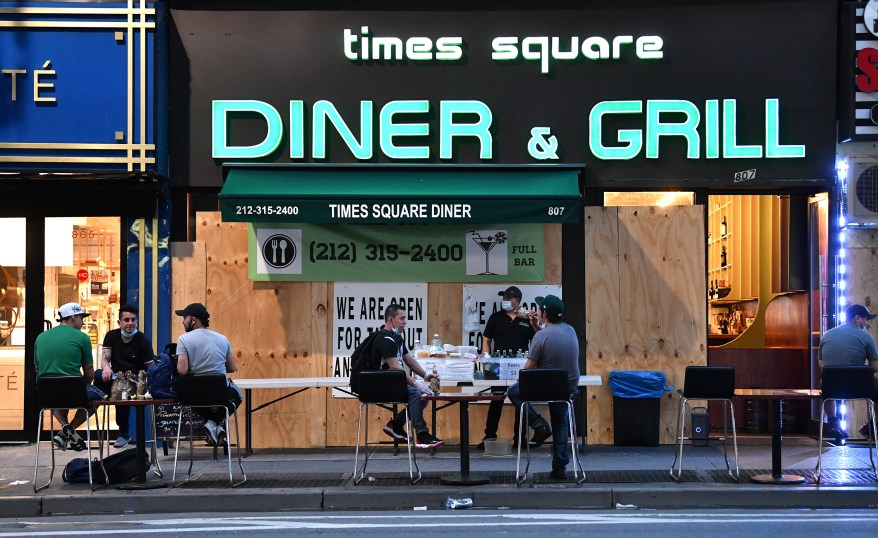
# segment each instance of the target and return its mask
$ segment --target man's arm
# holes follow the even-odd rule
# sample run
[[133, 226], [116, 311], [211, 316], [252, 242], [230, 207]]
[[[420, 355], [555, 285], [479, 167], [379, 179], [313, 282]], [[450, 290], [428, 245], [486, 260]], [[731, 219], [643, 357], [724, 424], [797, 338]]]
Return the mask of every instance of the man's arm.
[[481, 351], [484, 353], [489, 353], [490, 355], [490, 347], [491, 339], [485, 336], [483, 336], [482, 340]]
[[189, 370], [188, 355], [186, 354], [177, 354], [177, 371], [179, 375], [188, 375]]
[[873, 375], [878, 378], [878, 360], [870, 360], [869, 363], [873, 370]]
[[92, 364], [87, 364], [82, 367], [85, 379], [89, 384], [93, 382], [95, 376], [95, 372], [94, 368]]
[[112, 377], [112, 369], [111, 365], [112, 347], [105, 345], [107, 344], [106, 339], [102, 348], [101, 364], [102, 372], [102, 378], [104, 382], [109, 382]]
[[[403, 360], [408, 367], [415, 373], [428, 382], [434, 377], [438, 378], [438, 375], [435, 376], [431, 373], [427, 373], [408, 352], [403, 356]], [[410, 385], [415, 385], [416, 381], [409, 375]], [[400, 369], [398, 365], [396, 369]]]
[[234, 373], [236, 370], [236, 364], [231, 347], [229, 347], [227, 351], [226, 358], [226, 369], [227, 373]]

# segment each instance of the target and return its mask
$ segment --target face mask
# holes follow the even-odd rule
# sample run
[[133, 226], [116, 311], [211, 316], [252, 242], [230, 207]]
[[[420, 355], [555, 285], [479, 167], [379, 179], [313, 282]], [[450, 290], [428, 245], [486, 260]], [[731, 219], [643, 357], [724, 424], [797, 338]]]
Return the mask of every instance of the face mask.
[[125, 331], [120, 329], [123, 336], [128, 338], [132, 337], [137, 334], [138, 330], [137, 328], [134, 328], [132, 332], [129, 333]]
[[513, 302], [504, 300], [505, 301], [501, 301], [501, 306], [502, 310], [507, 311], [507, 312], [512, 310], [512, 303]]
[[400, 334], [400, 332], [398, 328], [394, 326], [392, 329], [393, 334], [398, 335]]

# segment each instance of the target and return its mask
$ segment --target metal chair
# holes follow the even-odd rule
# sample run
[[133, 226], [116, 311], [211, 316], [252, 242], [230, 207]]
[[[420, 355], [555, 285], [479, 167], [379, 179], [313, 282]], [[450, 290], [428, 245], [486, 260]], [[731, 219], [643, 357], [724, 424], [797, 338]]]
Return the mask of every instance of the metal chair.
[[[579, 485], [587, 479], [579, 458], [576, 440], [575, 417], [573, 404], [570, 399], [570, 391], [567, 370], [558, 368], [538, 368], [519, 371], [519, 395], [522, 401], [520, 412], [520, 417], [517, 450], [516, 473], [516, 483], [518, 487], [526, 480], [531, 460], [530, 453], [530, 444], [527, 440], [528, 410], [528, 404], [540, 404], [563, 403], [568, 407], [567, 419], [568, 425], [568, 436], [572, 455], [574, 478]], [[526, 443], [526, 454], [527, 460], [524, 472], [520, 474], [521, 447], [522, 443]]]
[[209, 375], [188, 375], [179, 377], [176, 387], [176, 391], [181, 405], [178, 420], [177, 436], [175, 444], [174, 467], [172, 479], [175, 488], [192, 478], [193, 454], [193, 439], [194, 435], [192, 421], [189, 421], [189, 459], [190, 463], [187, 480], [176, 485], [176, 473], [183, 412], [187, 406], [191, 411], [198, 408], [207, 408], [222, 407], [225, 412], [223, 426], [227, 433], [225, 437], [226, 444], [225, 449], [227, 455], [229, 476], [231, 487], [236, 487], [244, 483], [247, 479], [243, 466], [241, 456], [237, 415], [236, 407], [231, 413], [234, 418], [235, 426], [235, 441], [238, 463], [243, 476], [242, 480], [238, 484], [234, 482], [232, 470], [232, 457], [230, 436], [228, 435], [230, 413], [227, 406], [228, 402], [227, 397], [228, 381], [225, 375], [219, 374]]
[[[724, 456], [728, 474], [737, 482], [740, 477], [740, 471], [738, 465], [738, 456], [735, 417], [732, 399], [734, 395], [735, 385], [735, 372], [733, 367], [723, 366], [690, 366], [685, 369], [684, 387], [681, 392], [676, 433], [676, 442], [675, 459], [669, 474], [673, 480], [680, 481], [682, 475], [683, 441], [692, 439], [684, 435], [685, 424], [684, 415], [688, 400], [696, 400], [719, 401], [723, 402], [723, 437], [710, 437], [711, 440], [723, 440]], [[728, 432], [728, 418], [730, 414], [735, 461], [734, 473], [729, 463], [727, 446]]]
[[[87, 395], [85, 378], [81, 375], [73, 376], [62, 376], [44, 375], [37, 378], [38, 402], [40, 407], [37, 431], [33, 486], [35, 493], [49, 486], [53, 478], [55, 467], [55, 452], [56, 448], [52, 440], [55, 434], [54, 425], [55, 417], [51, 412], [55, 410], [84, 410], [88, 416], [90, 405]], [[37, 476], [39, 461], [43, 416], [46, 411], [50, 411], [50, 418], [49, 441], [51, 445], [51, 468], [48, 482], [41, 486], [37, 486]], [[86, 419], [86, 441], [88, 461], [92, 463], [91, 446], [91, 428], [90, 421]], [[89, 483], [91, 487], [95, 488], [91, 465], [89, 465]]]
[[869, 422], [872, 428], [872, 439], [868, 442], [870, 461], [873, 473], [878, 481], [878, 475], [872, 453], [873, 445], [878, 453], [878, 436], [876, 436], [875, 414], [874, 403], [871, 399], [874, 385], [874, 375], [872, 367], [865, 365], [861, 366], [825, 366], [822, 370], [821, 392], [822, 391], [820, 404], [821, 410], [821, 417], [819, 430], [818, 457], [815, 473], [815, 481], [819, 484], [822, 470], [823, 426], [825, 419], [825, 401], [865, 401], [869, 412]]
[[[368, 439], [369, 405], [387, 406], [397, 404], [405, 405], [405, 413], [407, 428], [407, 444], [410, 480], [413, 485], [420, 480], [422, 475], [418, 467], [412, 445], [415, 432], [408, 411], [408, 391], [407, 378], [405, 372], [400, 370], [386, 370], [382, 371], [365, 371], [360, 373], [359, 390], [358, 396], [360, 403], [358, 415], [357, 444], [355, 451], [355, 465], [352, 477], [356, 486], [366, 475], [366, 468], [369, 460]], [[363, 411], [365, 407], [365, 436], [364, 449], [365, 455], [362, 467], [358, 471], [360, 440], [360, 433], [363, 426]]]

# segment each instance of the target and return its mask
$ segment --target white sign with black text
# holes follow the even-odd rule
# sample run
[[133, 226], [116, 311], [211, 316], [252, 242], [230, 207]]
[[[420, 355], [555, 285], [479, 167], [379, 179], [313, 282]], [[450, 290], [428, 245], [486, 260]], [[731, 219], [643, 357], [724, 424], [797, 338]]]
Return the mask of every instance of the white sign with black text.
[[[481, 352], [482, 337], [488, 318], [494, 313], [500, 310], [502, 298], [498, 293], [505, 290], [509, 285], [497, 284], [463, 285], [463, 309], [461, 318], [462, 324], [463, 345], [476, 346], [479, 352]], [[537, 296], [555, 295], [563, 299], [561, 285], [545, 284], [535, 285], [516, 285], [522, 292], [521, 306], [534, 311], [538, 308], [534, 300]]]

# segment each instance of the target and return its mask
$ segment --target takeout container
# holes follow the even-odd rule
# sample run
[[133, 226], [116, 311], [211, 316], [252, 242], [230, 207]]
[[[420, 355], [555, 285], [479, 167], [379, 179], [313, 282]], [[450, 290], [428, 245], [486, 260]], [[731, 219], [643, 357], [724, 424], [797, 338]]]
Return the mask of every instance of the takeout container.
[[495, 438], [497, 439], [484, 439], [484, 447], [485, 445], [484, 454], [486, 456], [507, 456], [512, 454], [512, 445], [513, 443], [511, 439]]

